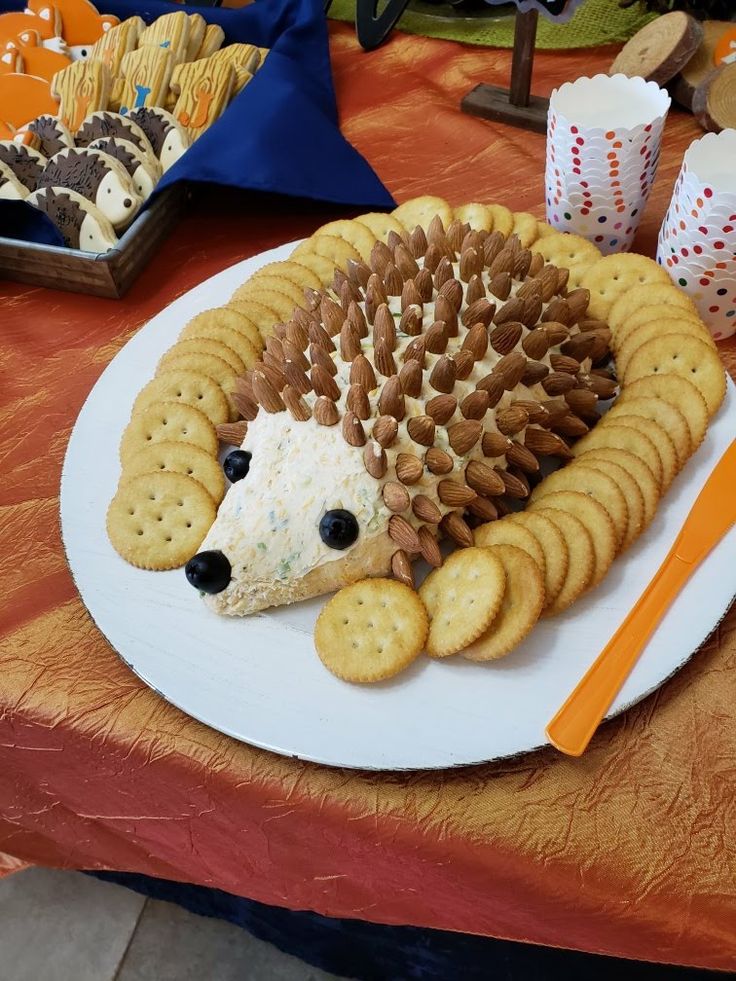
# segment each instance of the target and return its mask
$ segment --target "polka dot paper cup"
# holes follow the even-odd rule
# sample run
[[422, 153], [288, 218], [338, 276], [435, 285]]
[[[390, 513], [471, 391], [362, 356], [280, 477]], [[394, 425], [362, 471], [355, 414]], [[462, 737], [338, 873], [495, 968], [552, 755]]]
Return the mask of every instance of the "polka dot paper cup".
[[659, 236], [657, 258], [675, 282], [692, 297], [715, 340], [721, 340], [736, 334], [736, 176], [736, 130], [729, 129], [718, 134], [710, 133], [692, 144], [686, 153]]
[[599, 75], [565, 84], [552, 93], [548, 118], [546, 169], [545, 173], [547, 219], [555, 228], [585, 236], [606, 254], [628, 250], [631, 246], [656, 174], [664, 125], [671, 101], [667, 93], [654, 83], [621, 75]]

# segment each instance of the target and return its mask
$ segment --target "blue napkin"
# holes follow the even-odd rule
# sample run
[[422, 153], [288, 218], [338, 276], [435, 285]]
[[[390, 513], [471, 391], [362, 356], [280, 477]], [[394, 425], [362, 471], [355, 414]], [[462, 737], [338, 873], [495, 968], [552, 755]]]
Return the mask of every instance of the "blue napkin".
[[[166, 173], [153, 196], [178, 181], [209, 182], [230, 187], [288, 195], [339, 204], [381, 209], [394, 206], [393, 199], [367, 162], [340, 133], [331, 73], [326, 24], [322, 0], [259, 0], [243, 9], [230, 9], [174, 5], [160, 0], [98, 0], [98, 9], [124, 19], [136, 14], [149, 23], [161, 14], [177, 10], [201, 13], [208, 22], [220, 24], [226, 34], [226, 43], [242, 42], [272, 49], [261, 68], [216, 123], [208, 129]], [[0, 236], [61, 245], [61, 237], [46, 216], [24, 204], [0, 202]], [[0, 11], [23, 9], [23, 0], [0, 0]]]

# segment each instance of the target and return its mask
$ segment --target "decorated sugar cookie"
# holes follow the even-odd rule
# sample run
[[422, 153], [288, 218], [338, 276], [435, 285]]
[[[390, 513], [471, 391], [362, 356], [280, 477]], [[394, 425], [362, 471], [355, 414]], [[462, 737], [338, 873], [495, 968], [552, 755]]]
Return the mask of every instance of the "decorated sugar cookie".
[[48, 80], [29, 75], [12, 73], [0, 74], [0, 139], [12, 139], [18, 130], [32, 119], [43, 114], [55, 114], [59, 106], [51, 95]]
[[198, 52], [203, 43], [207, 27], [207, 22], [199, 13], [189, 14], [189, 30], [186, 61], [195, 61], [198, 57]]
[[124, 115], [141, 107], [162, 106], [168, 93], [174, 64], [171, 52], [165, 48], [146, 45], [125, 55], [122, 60], [120, 83], [116, 88], [115, 99], [120, 102], [120, 112]]
[[191, 137], [185, 128], [179, 124], [172, 114], [161, 108], [147, 108], [143, 107], [130, 114], [130, 118], [139, 125], [146, 135], [165, 172], [182, 156], [191, 143]]
[[[42, 115], [31, 121], [26, 127], [26, 131], [36, 135], [40, 143], [36, 148], [48, 159], [65, 148], [74, 146], [74, 140], [70, 131], [57, 117], [49, 115]], [[23, 141], [23, 133], [17, 135], [16, 140]]]
[[129, 52], [135, 50], [138, 39], [145, 27], [144, 21], [138, 15], [129, 18], [105, 32], [92, 47], [89, 59], [102, 61], [108, 68], [115, 79], [120, 73], [122, 59]]
[[118, 239], [112, 226], [102, 213], [90, 201], [68, 188], [50, 187], [36, 191], [27, 198], [27, 202], [47, 214], [60, 231], [67, 247], [98, 254], [110, 251], [117, 243]]
[[106, 111], [97, 111], [87, 116], [76, 133], [75, 139], [77, 146], [86, 146], [98, 139], [113, 136], [132, 142], [142, 153], [150, 154], [158, 160], [158, 154], [153, 148], [150, 140], [142, 128], [130, 115], [124, 116], [117, 113]]
[[194, 59], [189, 60], [199, 60], [208, 57], [220, 49], [225, 39], [224, 32], [220, 26], [215, 24], [207, 24], [202, 41]]
[[0, 14], [0, 49], [4, 49], [7, 43], [16, 39], [20, 34], [31, 30], [36, 32], [41, 39], [48, 40], [61, 36], [62, 24], [61, 16], [56, 6], [46, 3], [36, 12], [15, 12]]
[[25, 199], [29, 194], [28, 190], [18, 179], [12, 170], [4, 163], [0, 162], [0, 199], [9, 200], [18, 200]]
[[46, 47], [37, 32], [32, 29], [19, 34], [15, 40], [7, 43], [7, 50], [16, 50], [22, 61], [24, 73], [51, 81], [56, 73], [71, 65], [71, 58], [66, 54]]
[[48, 161], [46, 157], [38, 151], [29, 146], [24, 145], [11, 141], [0, 141], [0, 161], [12, 170], [16, 177], [26, 188], [30, 192], [35, 190], [39, 179]]
[[180, 65], [175, 69], [171, 79], [171, 88], [178, 96], [173, 115], [182, 126], [186, 127], [193, 139], [202, 134], [226, 109], [235, 85], [235, 70], [233, 66], [216, 55], [204, 60]]
[[[108, 14], [100, 14], [96, 7], [87, 0], [53, 0], [53, 7], [61, 19], [61, 29], [55, 34], [62, 35], [73, 60], [84, 60], [89, 57], [92, 47], [103, 34], [120, 22], [118, 17]], [[28, 10], [41, 16], [49, 4], [49, 0], [28, 0]]]
[[77, 61], [55, 75], [51, 84], [52, 95], [60, 101], [58, 116], [71, 131], [75, 132], [90, 113], [106, 108], [110, 93], [112, 81], [109, 69], [100, 61]]
[[113, 157], [123, 165], [131, 178], [137, 193], [144, 201], [150, 196], [162, 174], [162, 170], [158, 161], [151, 156], [145, 155], [131, 142], [113, 137], [108, 137], [96, 141], [90, 145], [90, 149], [99, 150]]
[[13, 42], [8, 42], [9, 46], [0, 56], [0, 74], [7, 74], [9, 73], [22, 74], [24, 69], [22, 58], [19, 51], [13, 44]]
[[181, 10], [173, 13], [165, 14], [158, 18], [142, 32], [138, 42], [138, 48], [150, 45], [167, 49], [171, 52], [174, 65], [186, 60], [187, 54], [190, 28], [188, 15]]
[[126, 225], [135, 217], [142, 203], [126, 170], [116, 159], [100, 151], [87, 148], [70, 148], [61, 151], [49, 160], [38, 182], [38, 190], [47, 187], [64, 187], [72, 190], [96, 205], [115, 229]]

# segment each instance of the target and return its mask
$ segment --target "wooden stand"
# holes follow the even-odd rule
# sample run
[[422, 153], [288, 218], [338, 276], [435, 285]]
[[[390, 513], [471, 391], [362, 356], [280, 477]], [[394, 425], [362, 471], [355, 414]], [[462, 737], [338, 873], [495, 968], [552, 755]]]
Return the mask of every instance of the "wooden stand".
[[546, 133], [549, 99], [530, 95], [538, 15], [536, 11], [517, 13], [516, 18], [510, 89], [506, 90], [498, 86], [480, 84], [470, 91], [461, 101], [462, 111], [485, 118], [506, 123], [542, 133]]

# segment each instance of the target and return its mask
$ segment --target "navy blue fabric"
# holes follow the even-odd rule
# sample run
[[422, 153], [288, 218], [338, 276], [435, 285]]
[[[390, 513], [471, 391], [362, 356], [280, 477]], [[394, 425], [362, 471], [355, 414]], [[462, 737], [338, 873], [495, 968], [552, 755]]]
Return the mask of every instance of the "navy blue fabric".
[[[120, 872], [94, 872], [89, 874], [127, 887], [152, 898], [175, 903], [196, 914], [225, 920], [322, 970], [361, 981], [592, 981], [714, 981], [734, 975], [621, 960], [578, 952], [409, 926], [389, 926], [354, 920], [329, 918], [309, 911], [296, 911], [273, 907], [215, 889]], [[260, 977], [251, 981], [267, 981]]]
[[[367, 208], [393, 207], [393, 199], [364, 158], [345, 139], [340, 132], [330, 66], [326, 24], [322, 0], [259, 0], [243, 9], [186, 6], [186, 13], [200, 11], [208, 22], [220, 24], [226, 35], [226, 43], [245, 42], [272, 49], [261, 69], [223, 114], [164, 176], [153, 197], [175, 182], [207, 183]], [[8, 209], [5, 202], [0, 202], [0, 234], [61, 245], [61, 239], [49, 221], [25, 204]], [[99, 9], [123, 18], [137, 14], [149, 22], [177, 7], [162, 0], [103, 0]], [[23, 0], [0, 0], [0, 12], [23, 9]]]

